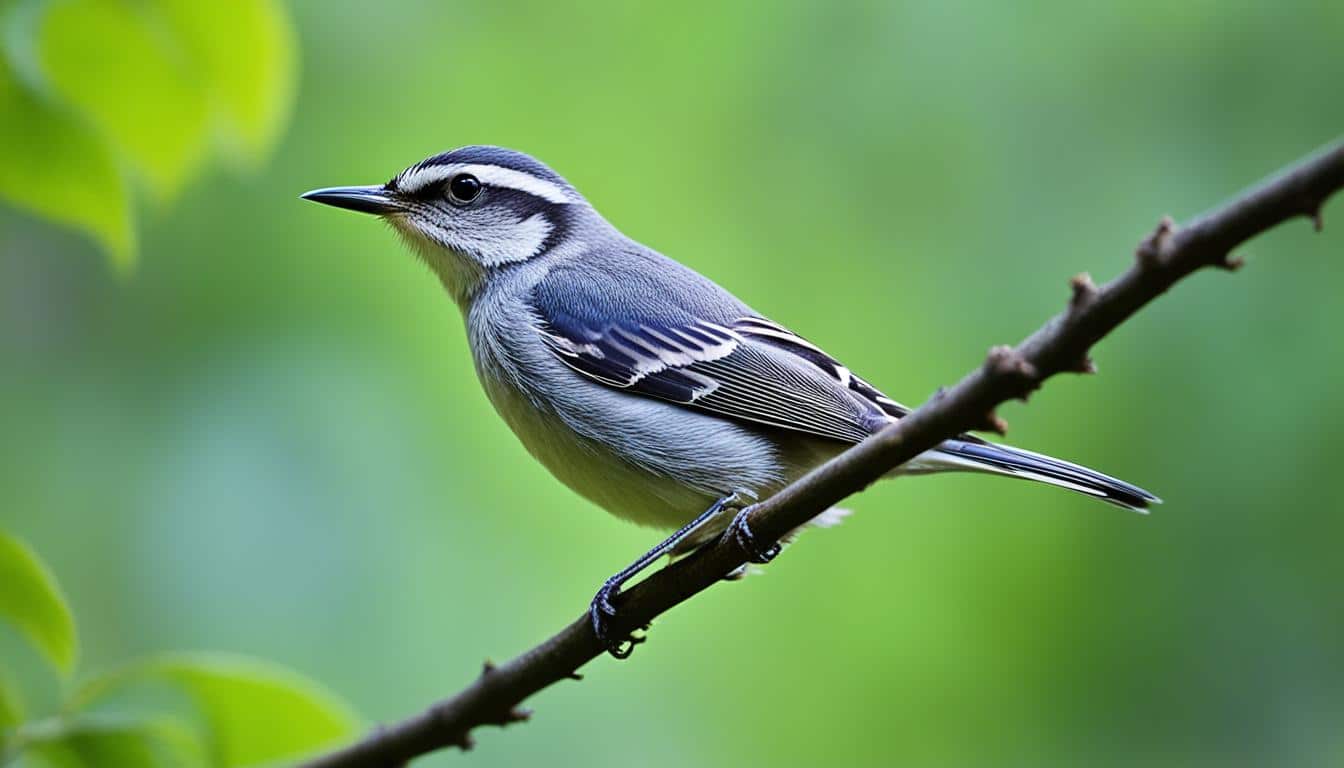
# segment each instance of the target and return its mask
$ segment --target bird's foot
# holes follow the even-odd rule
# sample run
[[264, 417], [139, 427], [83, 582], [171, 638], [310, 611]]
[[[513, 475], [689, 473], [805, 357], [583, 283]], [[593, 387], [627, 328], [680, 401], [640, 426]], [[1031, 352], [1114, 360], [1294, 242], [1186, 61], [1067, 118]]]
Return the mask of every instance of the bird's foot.
[[752, 507], [746, 507], [739, 511], [729, 526], [729, 530], [735, 542], [748, 556], [750, 562], [761, 564], [769, 563], [781, 552], [781, 545], [776, 541], [763, 547], [750, 528], [747, 518]]
[[[665, 554], [676, 553], [679, 545], [694, 536], [704, 525], [729, 509], [741, 508], [749, 497], [753, 502], [758, 496], [749, 490], [737, 490], [720, 499], [694, 519], [621, 571], [605, 581], [592, 600], [589, 613], [594, 632], [601, 645], [613, 656], [620, 659], [628, 658], [635, 646], [645, 641], [644, 636], [628, 631], [619, 631], [612, 626], [626, 623], [618, 620], [616, 602], [619, 598], [622, 586]], [[778, 553], [779, 547], [775, 545], [761, 552], [757, 547], [740, 513], [733, 525], [741, 521], [742, 531], [736, 533], [739, 542], [746, 541], [754, 542], [749, 551], [754, 557], [754, 562], [767, 562]]]
[[615, 633], [612, 624], [618, 615], [615, 601], [620, 595], [620, 582], [609, 578], [598, 591], [591, 602], [589, 612], [595, 635], [609, 654], [618, 659], [628, 658], [636, 645], [645, 642], [646, 637], [628, 632], [623, 636]]

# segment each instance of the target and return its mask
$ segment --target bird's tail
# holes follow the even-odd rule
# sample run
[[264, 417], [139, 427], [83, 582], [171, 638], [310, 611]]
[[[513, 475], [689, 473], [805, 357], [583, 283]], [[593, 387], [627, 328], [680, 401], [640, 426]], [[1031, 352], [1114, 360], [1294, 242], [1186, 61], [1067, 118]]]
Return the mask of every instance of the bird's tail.
[[1121, 507], [1143, 513], [1153, 504], [1162, 503], [1158, 497], [1141, 488], [1085, 467], [1031, 452], [998, 444], [965, 440], [948, 440], [937, 449], [927, 452], [909, 466], [915, 472], [944, 471], [953, 470], [985, 472], [998, 475], [1018, 477], [1064, 488], [1092, 496]]

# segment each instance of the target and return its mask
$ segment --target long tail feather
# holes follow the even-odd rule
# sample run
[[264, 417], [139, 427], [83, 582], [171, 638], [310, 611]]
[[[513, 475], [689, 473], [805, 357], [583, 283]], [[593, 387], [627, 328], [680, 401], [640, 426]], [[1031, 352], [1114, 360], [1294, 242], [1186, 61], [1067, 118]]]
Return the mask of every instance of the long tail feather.
[[973, 442], [962, 440], [950, 440], [924, 457], [927, 464], [941, 464], [948, 469], [978, 471], [1027, 479], [1068, 489], [1095, 497], [1120, 507], [1145, 513], [1150, 506], [1162, 502], [1158, 497], [1141, 488], [1085, 467], [1031, 452], [998, 444]]

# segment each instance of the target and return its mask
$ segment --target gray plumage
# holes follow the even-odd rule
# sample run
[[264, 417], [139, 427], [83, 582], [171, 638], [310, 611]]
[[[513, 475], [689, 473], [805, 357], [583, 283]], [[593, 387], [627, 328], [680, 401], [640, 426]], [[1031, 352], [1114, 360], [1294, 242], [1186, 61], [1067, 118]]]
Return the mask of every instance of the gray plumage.
[[[562, 177], [527, 155], [495, 147], [465, 147], [414, 164], [381, 187], [339, 188], [309, 192], [309, 199], [380, 214], [415, 248], [463, 310], [476, 369], [489, 399], [529, 452], [569, 487], [614, 514], [642, 524], [674, 529], [735, 491], [763, 497], [908, 412], [813, 344], [762, 316], [712, 281], [618, 232]], [[896, 472], [971, 471], [1018, 477], [1064, 487], [1139, 511], [1158, 500], [1144, 490], [1083, 467], [966, 435], [918, 458]], [[683, 550], [721, 531], [727, 519], [707, 523], [677, 545]]]

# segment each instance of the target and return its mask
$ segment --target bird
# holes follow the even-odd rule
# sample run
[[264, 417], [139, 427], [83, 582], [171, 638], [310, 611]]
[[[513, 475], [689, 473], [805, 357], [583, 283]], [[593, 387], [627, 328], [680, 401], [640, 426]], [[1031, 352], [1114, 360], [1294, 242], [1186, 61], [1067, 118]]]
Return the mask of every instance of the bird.
[[[759, 542], [746, 522], [752, 504], [911, 412], [813, 343], [763, 315], [708, 278], [620, 232], [566, 179], [529, 154], [497, 146], [471, 145], [434, 155], [407, 167], [382, 185], [319, 188], [302, 194], [302, 199], [381, 217], [438, 278], [463, 315], [475, 370], [490, 403], [532, 456], [569, 488], [619, 518], [675, 532], [602, 584], [589, 606], [592, 627], [603, 647], [618, 659], [628, 656], [638, 638], [613, 631], [622, 587], [665, 555], [683, 556], [729, 531], [757, 563], [769, 562], [779, 551], [779, 542]], [[977, 472], [1055, 485], [1140, 513], [1161, 500], [1146, 490], [1077, 464], [992, 442], [967, 433], [944, 442], [889, 473]]]

